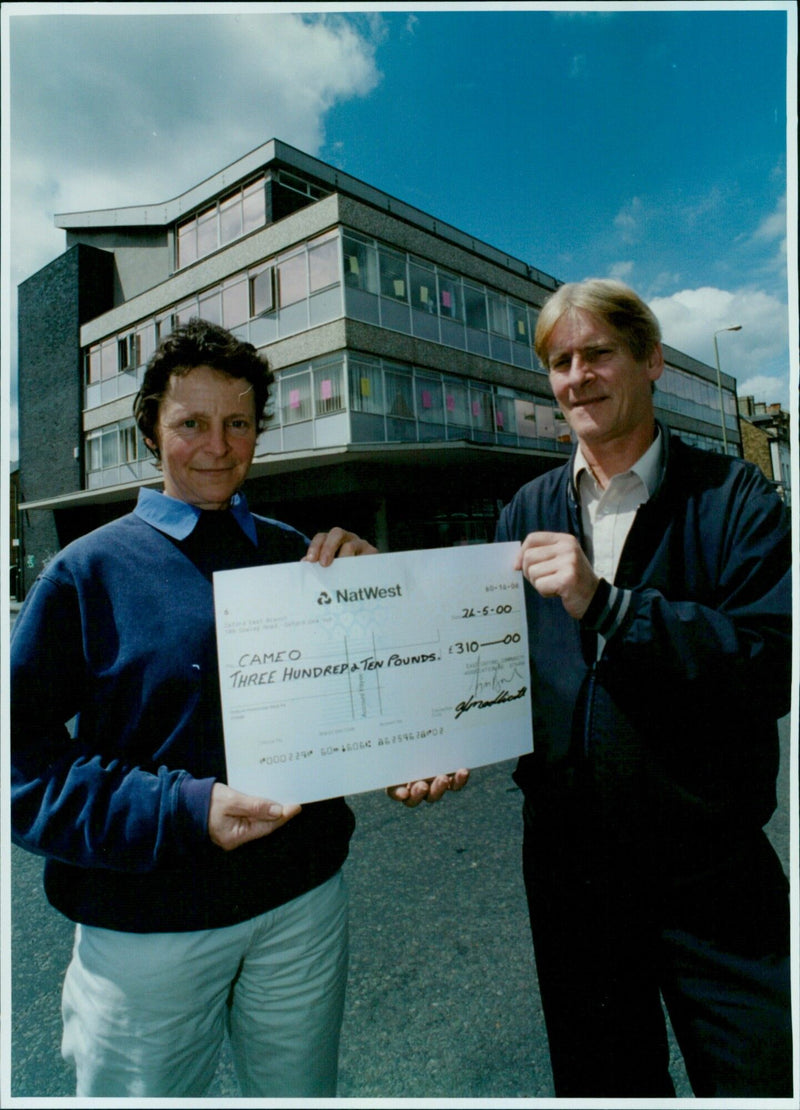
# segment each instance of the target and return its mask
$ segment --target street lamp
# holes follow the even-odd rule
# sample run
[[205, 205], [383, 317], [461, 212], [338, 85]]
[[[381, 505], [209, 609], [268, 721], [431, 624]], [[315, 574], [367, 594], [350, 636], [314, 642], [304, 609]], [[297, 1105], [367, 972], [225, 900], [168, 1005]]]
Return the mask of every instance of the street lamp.
[[723, 390], [722, 386], [720, 364], [717, 337], [721, 332], [733, 332], [742, 330], [741, 324], [719, 329], [714, 332], [713, 338], [716, 364], [717, 382], [721, 414], [723, 445], [724, 454], [727, 455], [727, 440]]

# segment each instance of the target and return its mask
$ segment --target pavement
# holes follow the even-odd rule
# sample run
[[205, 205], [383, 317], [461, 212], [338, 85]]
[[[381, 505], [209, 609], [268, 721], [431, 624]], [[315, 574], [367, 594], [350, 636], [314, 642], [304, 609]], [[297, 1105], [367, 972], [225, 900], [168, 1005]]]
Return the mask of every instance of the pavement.
[[[435, 805], [408, 810], [386, 798], [382, 792], [361, 794], [349, 799], [358, 822], [345, 872], [351, 895], [351, 963], [340, 1056], [339, 1099], [420, 1099], [422, 1106], [437, 1098], [479, 1100], [553, 1098], [544, 1025], [539, 1003], [520, 866], [521, 834], [521, 796], [511, 779], [512, 761], [474, 770], [469, 787]], [[10, 1087], [12, 1098], [40, 1099], [74, 1094], [73, 1075], [60, 1056], [60, 988], [70, 954], [73, 926], [46, 903], [41, 887], [41, 859], [12, 847], [12, 1015]], [[767, 829], [789, 873], [789, 721], [782, 722], [782, 770], [779, 785], [780, 807]], [[226, 1049], [208, 1099], [239, 1097], [230, 1057]], [[680, 1055], [672, 1040], [672, 1066], [678, 1097], [691, 1097]]]

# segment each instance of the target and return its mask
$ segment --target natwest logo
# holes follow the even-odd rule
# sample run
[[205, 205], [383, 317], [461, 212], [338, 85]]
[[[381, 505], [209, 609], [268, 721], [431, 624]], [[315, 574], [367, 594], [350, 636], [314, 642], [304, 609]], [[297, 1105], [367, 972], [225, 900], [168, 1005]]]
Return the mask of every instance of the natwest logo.
[[367, 586], [356, 589], [337, 589], [335, 595], [336, 602], [345, 603], [398, 597], [402, 597], [402, 589], [400, 583], [392, 586]]

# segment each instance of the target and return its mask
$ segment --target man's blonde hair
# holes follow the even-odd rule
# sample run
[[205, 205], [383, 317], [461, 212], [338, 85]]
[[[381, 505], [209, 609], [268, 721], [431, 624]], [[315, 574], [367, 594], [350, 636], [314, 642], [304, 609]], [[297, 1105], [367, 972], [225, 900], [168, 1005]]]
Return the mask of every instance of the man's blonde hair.
[[546, 301], [540, 313], [535, 332], [534, 345], [537, 356], [545, 370], [549, 369], [548, 358], [549, 342], [553, 329], [564, 314], [577, 310], [582, 310], [610, 325], [624, 338], [634, 358], [638, 361], [646, 359], [661, 341], [660, 326], [653, 312], [630, 287], [616, 280], [596, 278], [562, 285]]

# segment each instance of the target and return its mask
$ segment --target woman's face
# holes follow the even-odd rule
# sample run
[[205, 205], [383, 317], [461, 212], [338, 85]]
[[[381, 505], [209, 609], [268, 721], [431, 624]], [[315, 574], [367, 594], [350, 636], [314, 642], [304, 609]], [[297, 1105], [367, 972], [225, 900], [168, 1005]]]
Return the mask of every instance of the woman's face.
[[257, 436], [257, 426], [253, 388], [247, 381], [230, 377], [208, 366], [198, 366], [182, 376], [173, 375], [159, 407], [156, 437], [164, 475], [164, 492], [170, 496], [203, 509], [225, 509], [246, 478], [254, 452]]

